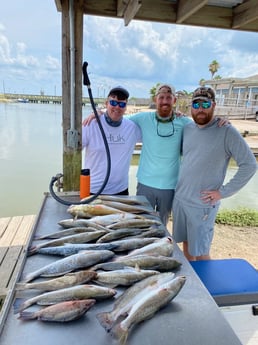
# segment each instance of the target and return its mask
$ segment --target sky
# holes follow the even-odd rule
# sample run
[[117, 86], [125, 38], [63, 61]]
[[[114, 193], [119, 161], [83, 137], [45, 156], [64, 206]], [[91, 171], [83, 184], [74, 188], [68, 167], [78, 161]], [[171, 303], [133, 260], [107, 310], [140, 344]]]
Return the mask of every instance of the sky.
[[[84, 16], [83, 43], [83, 60], [88, 62], [88, 70], [93, 96], [98, 97], [105, 97], [110, 88], [119, 85], [126, 87], [130, 93], [130, 97], [145, 98], [150, 97], [150, 89], [158, 83], [168, 83], [174, 85], [177, 91], [184, 90], [191, 93], [198, 86], [201, 79], [211, 79], [209, 65], [214, 59], [221, 65], [217, 73], [223, 78], [230, 77], [244, 78], [258, 74], [258, 33], [204, 28], [191, 26], [175, 25], [132, 20], [126, 28], [122, 19], [115, 19], [93, 16]], [[40, 94], [41, 90], [48, 95], [61, 95], [62, 86], [61, 81], [62, 64], [61, 59], [61, 14], [57, 10], [54, 0], [29, 0], [23, 1], [17, 0], [1, 1], [0, 28], [0, 93]], [[83, 87], [83, 95], [88, 97], [87, 88]]]

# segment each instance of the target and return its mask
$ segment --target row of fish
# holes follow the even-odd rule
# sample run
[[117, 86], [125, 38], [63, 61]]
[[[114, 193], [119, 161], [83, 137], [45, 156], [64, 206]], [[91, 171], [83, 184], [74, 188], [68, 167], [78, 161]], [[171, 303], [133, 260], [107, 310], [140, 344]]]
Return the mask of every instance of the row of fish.
[[[16, 286], [17, 291], [35, 289], [44, 292], [29, 299], [16, 299], [14, 306], [14, 312], [20, 314], [19, 318], [23, 320], [39, 319], [45, 321], [65, 322], [77, 319], [86, 313], [95, 303], [107, 298], [115, 299], [113, 309], [109, 312], [98, 313], [97, 317], [101, 325], [122, 344], [126, 344], [129, 332], [138, 323], [153, 316], [159, 309], [166, 305], [179, 293], [185, 282], [186, 278], [182, 276], [175, 277], [174, 273], [169, 272], [180, 267], [181, 263], [172, 257], [173, 253], [173, 241], [171, 237], [165, 236], [166, 232], [160, 221], [146, 204], [130, 198], [122, 198], [110, 196], [100, 196], [91, 204], [73, 205], [69, 207], [67, 211], [73, 218], [59, 221], [60, 230], [34, 238], [41, 243], [29, 248], [28, 255], [36, 254], [55, 255], [62, 258], [29, 273]], [[24, 310], [35, 304], [48, 307], [32, 312]], [[119, 286], [125, 287], [124, 292], [118, 297], [115, 288]], [[40, 277], [40, 281], [32, 281]]]

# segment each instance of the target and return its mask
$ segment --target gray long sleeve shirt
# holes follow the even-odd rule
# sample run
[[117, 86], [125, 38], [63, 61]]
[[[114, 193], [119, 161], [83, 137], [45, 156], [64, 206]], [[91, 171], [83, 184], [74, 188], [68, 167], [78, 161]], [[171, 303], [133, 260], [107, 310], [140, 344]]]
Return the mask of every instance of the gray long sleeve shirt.
[[[203, 203], [200, 197], [203, 190], [219, 190], [223, 199], [229, 197], [241, 189], [251, 178], [255, 173], [257, 169], [257, 162], [252, 152], [246, 142], [238, 131], [233, 126], [229, 125], [218, 127], [218, 120], [215, 119], [205, 127], [200, 128], [194, 123], [190, 123], [184, 127], [183, 145], [183, 156], [180, 170], [178, 183], [176, 188], [175, 197], [189, 205], [197, 207], [209, 207], [209, 205]], [[223, 185], [228, 165], [231, 158], [235, 160], [238, 170], [229, 182]]]

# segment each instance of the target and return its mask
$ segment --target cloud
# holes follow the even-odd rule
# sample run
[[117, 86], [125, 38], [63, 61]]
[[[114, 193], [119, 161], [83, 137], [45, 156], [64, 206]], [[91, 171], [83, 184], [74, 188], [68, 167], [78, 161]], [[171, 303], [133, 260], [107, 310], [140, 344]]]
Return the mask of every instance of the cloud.
[[[258, 73], [258, 34], [254, 33], [176, 25], [139, 21], [133, 20], [126, 28], [122, 19], [116, 19], [93, 16], [84, 16], [83, 43], [83, 59], [89, 63], [88, 70], [93, 90], [95, 95], [106, 95], [108, 89], [112, 86], [120, 84], [128, 87], [134, 97], [148, 97], [150, 89], [159, 82], [168, 82], [174, 85], [177, 90], [183, 90], [192, 91], [198, 84], [200, 79], [210, 79], [209, 64], [214, 60], [218, 60], [220, 67], [218, 74], [224, 77], [247, 77]], [[61, 75], [62, 71], [61, 54], [61, 15], [57, 10], [53, 0], [47, 0], [35, 4], [35, 0], [27, 0], [28, 6], [19, 6], [18, 11], [14, 13], [11, 9], [18, 1], [11, 0], [8, 4], [1, 6], [0, 33], [0, 59], [1, 77], [5, 82], [9, 89], [24, 90], [29, 93], [38, 93], [42, 88], [47, 93], [53, 93], [54, 85], [57, 94], [61, 94]]]

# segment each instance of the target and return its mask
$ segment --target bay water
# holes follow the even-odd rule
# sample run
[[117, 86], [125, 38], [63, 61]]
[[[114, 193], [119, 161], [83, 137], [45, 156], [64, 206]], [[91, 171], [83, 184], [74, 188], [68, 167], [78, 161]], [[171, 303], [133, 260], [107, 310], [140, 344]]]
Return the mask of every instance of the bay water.
[[[57, 104], [4, 103], [0, 103], [0, 218], [4, 217], [33, 214], [38, 214], [44, 198], [44, 193], [49, 191], [49, 185], [52, 177], [58, 173], [62, 173], [62, 153], [63, 149], [62, 138], [62, 106]], [[234, 209], [240, 207], [245, 207], [258, 210], [258, 172], [250, 182], [239, 192], [234, 196], [223, 200], [221, 208], [225, 208]], [[131, 195], [135, 195], [136, 187], [136, 176], [137, 166], [133, 165], [130, 167], [129, 176], [130, 186], [129, 190]], [[229, 167], [226, 179], [229, 179], [235, 172], [235, 167]], [[86, 105], [83, 109], [83, 118], [93, 111]]]

